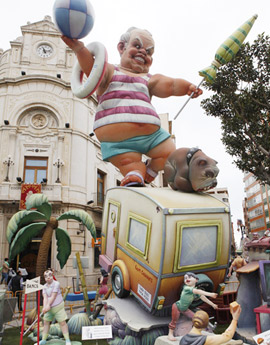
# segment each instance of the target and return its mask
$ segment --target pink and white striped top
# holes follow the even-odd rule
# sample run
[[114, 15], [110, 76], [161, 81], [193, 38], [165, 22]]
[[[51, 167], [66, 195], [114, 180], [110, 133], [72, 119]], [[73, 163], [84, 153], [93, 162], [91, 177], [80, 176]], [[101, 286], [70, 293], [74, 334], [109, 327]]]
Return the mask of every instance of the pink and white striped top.
[[133, 77], [122, 73], [116, 65], [112, 79], [108, 88], [102, 96], [98, 97], [99, 104], [98, 105], [95, 117], [94, 130], [105, 125], [122, 122], [145, 123], [155, 124], [160, 127], [160, 119], [154, 107], [152, 106], [148, 89], [148, 82], [151, 76], [151, 75]]

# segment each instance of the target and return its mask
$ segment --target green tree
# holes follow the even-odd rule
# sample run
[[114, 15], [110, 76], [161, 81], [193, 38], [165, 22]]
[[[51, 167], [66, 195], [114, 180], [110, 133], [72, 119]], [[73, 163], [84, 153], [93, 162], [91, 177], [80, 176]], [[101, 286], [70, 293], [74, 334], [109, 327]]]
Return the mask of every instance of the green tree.
[[247, 43], [243, 44], [240, 50], [233, 60], [221, 67], [213, 84], [204, 83], [205, 88], [215, 93], [210, 97], [203, 100], [201, 104], [207, 115], [218, 117], [221, 121], [222, 133], [222, 140], [228, 153], [233, 156], [235, 164], [240, 170], [253, 173], [261, 182], [270, 184], [270, 86], [270, 38], [263, 33], [257, 37], [253, 44]]
[[92, 236], [96, 239], [96, 231], [94, 223], [90, 215], [86, 212], [82, 210], [71, 210], [62, 214], [57, 218], [51, 216], [52, 207], [48, 200], [47, 195], [37, 193], [30, 196], [26, 202], [26, 210], [20, 211], [13, 215], [8, 224], [6, 234], [7, 239], [10, 245], [9, 257], [9, 261], [11, 261], [20, 253], [24, 251], [31, 240], [44, 230], [38, 253], [36, 268], [36, 276], [40, 276], [43, 277], [43, 273], [47, 268], [48, 255], [51, 244], [53, 233], [55, 233], [57, 244], [57, 258], [62, 269], [67, 261], [71, 253], [71, 241], [68, 232], [58, 226], [58, 221], [66, 219], [74, 219], [83, 223], [90, 232]]

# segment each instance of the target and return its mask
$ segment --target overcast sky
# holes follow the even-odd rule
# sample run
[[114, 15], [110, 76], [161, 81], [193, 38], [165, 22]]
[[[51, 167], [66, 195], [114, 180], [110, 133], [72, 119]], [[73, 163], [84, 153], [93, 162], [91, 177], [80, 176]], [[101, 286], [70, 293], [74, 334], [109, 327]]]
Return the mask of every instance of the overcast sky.
[[[215, 52], [225, 39], [254, 14], [258, 14], [258, 18], [246, 39], [252, 43], [260, 33], [270, 34], [270, 0], [228, 0], [224, 1], [210, 0], [195, 0], [191, 1], [175, 0], [162, 1], [158, 0], [91, 0], [95, 13], [95, 22], [93, 30], [83, 41], [87, 44], [93, 41], [101, 41], [108, 49], [109, 63], [119, 63], [119, 58], [116, 46], [120, 36], [128, 27], [132, 26], [147, 29], [151, 32], [155, 41], [154, 61], [150, 71], [152, 74], [160, 73], [173, 77], [178, 77], [186, 79], [197, 85], [201, 80], [198, 71], [208, 66], [214, 58]], [[243, 219], [242, 202], [244, 195], [243, 173], [237, 169], [233, 163], [233, 158], [226, 153], [221, 141], [221, 132], [219, 120], [206, 116], [200, 105], [202, 99], [211, 96], [204, 90], [204, 95], [195, 100], [191, 100], [173, 123], [173, 131], [176, 137], [177, 147], [189, 147], [198, 146], [208, 155], [217, 160], [220, 171], [218, 178], [218, 187], [228, 187], [232, 214], [235, 228], [237, 219]], [[53, 0], [13, 0], [11, 1], [2, 1], [0, 9], [0, 48], [6, 50], [10, 48], [10, 42], [22, 34], [19, 26], [42, 20], [46, 14], [52, 16]], [[184, 97], [173, 97], [166, 99], [153, 98], [153, 103], [159, 113], [168, 113], [171, 121], [188, 98]]]

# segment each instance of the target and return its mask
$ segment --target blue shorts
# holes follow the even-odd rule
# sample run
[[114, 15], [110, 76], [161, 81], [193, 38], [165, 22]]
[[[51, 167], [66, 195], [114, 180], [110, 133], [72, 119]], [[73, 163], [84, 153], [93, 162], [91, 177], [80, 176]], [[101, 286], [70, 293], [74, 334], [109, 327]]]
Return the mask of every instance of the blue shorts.
[[137, 136], [123, 141], [117, 142], [101, 142], [101, 148], [102, 156], [104, 161], [108, 161], [108, 159], [114, 156], [129, 152], [136, 152], [146, 154], [152, 149], [170, 137], [170, 134], [161, 128], [154, 133], [149, 135]]

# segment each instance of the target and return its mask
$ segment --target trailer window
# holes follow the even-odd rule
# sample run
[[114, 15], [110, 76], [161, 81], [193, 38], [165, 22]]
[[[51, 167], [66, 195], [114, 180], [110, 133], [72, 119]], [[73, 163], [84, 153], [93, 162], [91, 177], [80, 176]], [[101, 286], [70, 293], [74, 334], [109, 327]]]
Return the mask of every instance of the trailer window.
[[221, 222], [210, 222], [204, 221], [200, 222], [194, 221], [182, 223], [180, 221], [177, 225], [177, 247], [175, 261], [175, 271], [191, 269], [196, 266], [196, 268], [204, 268], [216, 265], [219, 259], [221, 247], [220, 242], [221, 234]]
[[151, 221], [130, 212], [129, 214], [128, 223], [127, 239], [126, 244], [127, 246], [138, 254], [146, 259], [148, 254], [149, 240], [150, 233], [151, 229]]

